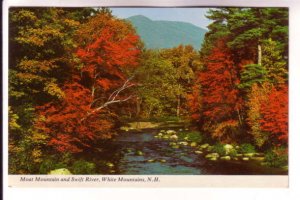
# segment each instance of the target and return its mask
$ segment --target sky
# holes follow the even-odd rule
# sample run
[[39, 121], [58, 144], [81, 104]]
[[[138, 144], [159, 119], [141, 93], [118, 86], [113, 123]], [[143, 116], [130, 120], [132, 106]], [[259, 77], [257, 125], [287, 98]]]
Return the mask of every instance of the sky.
[[210, 22], [205, 16], [206, 11], [209, 9], [205, 8], [111, 8], [112, 12], [113, 10], [113, 15], [114, 15], [120, 18], [127, 18], [136, 15], [143, 15], [153, 20], [179, 21], [191, 23], [199, 27], [201, 27], [207, 29], [206, 27]]

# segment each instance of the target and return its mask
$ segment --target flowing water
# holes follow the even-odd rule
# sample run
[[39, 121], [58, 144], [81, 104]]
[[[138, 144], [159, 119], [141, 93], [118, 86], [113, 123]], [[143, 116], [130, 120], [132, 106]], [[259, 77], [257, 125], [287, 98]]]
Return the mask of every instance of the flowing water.
[[154, 130], [146, 130], [142, 132], [128, 132], [122, 133], [115, 139], [102, 145], [97, 151], [89, 152], [84, 155], [84, 158], [95, 163], [97, 168], [97, 174], [113, 174], [136, 175], [274, 175], [280, 175], [287, 174], [287, 172], [280, 169], [265, 167], [254, 161], [211, 161], [204, 158], [204, 155], [195, 154], [193, 148], [186, 146], [181, 146], [177, 150], [168, 145], [170, 141], [154, 138], [156, 131]]

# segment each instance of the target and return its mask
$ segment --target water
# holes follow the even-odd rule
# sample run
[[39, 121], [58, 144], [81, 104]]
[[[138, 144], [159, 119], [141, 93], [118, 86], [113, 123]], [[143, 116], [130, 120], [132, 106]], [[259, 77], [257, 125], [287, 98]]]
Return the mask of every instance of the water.
[[262, 166], [255, 161], [210, 161], [205, 159], [203, 155], [195, 154], [193, 148], [186, 146], [181, 146], [177, 149], [173, 148], [169, 145], [169, 141], [154, 138], [155, 130], [146, 131], [137, 133], [121, 133], [118, 137], [111, 141], [101, 145], [102, 147], [95, 151], [86, 153], [83, 157], [95, 163], [97, 167], [97, 174], [113, 174], [136, 175], [276, 175], [280, 175], [287, 174], [287, 172], [280, 169], [271, 168]]

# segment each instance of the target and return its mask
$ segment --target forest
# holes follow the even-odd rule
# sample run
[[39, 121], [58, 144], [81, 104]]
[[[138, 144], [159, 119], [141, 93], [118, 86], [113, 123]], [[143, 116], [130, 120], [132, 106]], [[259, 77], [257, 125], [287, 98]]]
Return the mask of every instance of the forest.
[[[211, 163], [217, 160], [235, 160], [241, 162], [251, 159], [255, 153], [264, 161], [259, 163], [267, 167], [287, 170], [288, 160], [288, 8], [211, 8], [206, 15], [212, 22], [208, 27], [202, 46], [197, 49], [190, 45], [180, 45], [174, 48], [156, 49], [147, 49], [134, 27], [128, 20], [117, 18], [109, 8], [27, 8], [10, 8], [9, 13], [9, 174], [48, 174], [51, 170], [67, 169], [73, 174], [117, 174], [122, 172], [117, 169], [118, 162], [113, 160], [107, 161], [106, 157], [112, 150], [114, 142], [121, 134], [141, 133], [139, 126], [136, 130], [130, 129], [130, 124], [140, 123], [161, 124], [175, 123], [183, 125], [179, 129], [156, 127], [155, 139], [165, 141], [175, 150], [189, 146], [191, 153], [202, 157], [204, 152]], [[97, 155], [98, 164], [89, 159], [87, 154]], [[135, 150], [135, 156], [145, 156], [143, 150]], [[149, 158], [144, 161], [153, 164], [156, 158]], [[161, 158], [159, 163], [164, 164], [168, 158]], [[133, 149], [126, 149], [126, 153], [132, 153]], [[119, 152], [117, 158], [123, 157]], [[96, 165], [103, 166], [98, 169]], [[102, 152], [96, 154], [90, 152]]]

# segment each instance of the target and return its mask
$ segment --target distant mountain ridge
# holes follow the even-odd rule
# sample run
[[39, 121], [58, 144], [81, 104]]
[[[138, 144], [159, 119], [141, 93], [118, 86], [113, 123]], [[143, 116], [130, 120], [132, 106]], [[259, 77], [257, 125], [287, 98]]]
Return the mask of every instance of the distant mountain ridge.
[[142, 15], [138, 15], [127, 18], [133, 25], [137, 29], [137, 33], [139, 34], [141, 38], [144, 42], [146, 47], [154, 49], [159, 48], [170, 48], [175, 47], [181, 44], [186, 45], [192, 45], [196, 49], [200, 49], [201, 45], [203, 41], [206, 30], [202, 28], [196, 26], [190, 23], [185, 22], [171, 21], [155, 21], [148, 18]]

